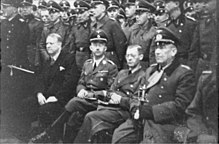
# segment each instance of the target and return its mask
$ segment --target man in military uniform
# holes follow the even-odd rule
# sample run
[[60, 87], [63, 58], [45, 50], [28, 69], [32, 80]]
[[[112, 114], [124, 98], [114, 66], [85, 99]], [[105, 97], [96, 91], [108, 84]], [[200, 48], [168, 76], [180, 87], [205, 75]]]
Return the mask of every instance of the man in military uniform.
[[61, 19], [63, 23], [69, 31], [70, 28], [70, 22], [69, 15], [70, 17], [69, 12], [70, 8], [70, 4], [67, 0], [63, 0], [59, 3], [60, 7], [64, 10], [61, 12]]
[[3, 117], [7, 120], [7, 116], [11, 116], [10, 117], [9, 121], [2, 121], [2, 123], [8, 124], [12, 129], [10, 130], [14, 131], [18, 130], [17, 127], [21, 124], [16, 122], [20, 114], [20, 109], [21, 101], [27, 96], [31, 94], [33, 89], [32, 84], [34, 75], [32, 71], [28, 71], [29, 69], [29, 64], [27, 58], [27, 46], [29, 43], [29, 29], [27, 24], [23, 18], [18, 14], [17, 8], [19, 4], [18, 1], [4, 0], [1, 3], [3, 14], [6, 19], [1, 20], [1, 64], [2, 68], [1, 75], [1, 91], [2, 113]]
[[[93, 111], [88, 113], [85, 117], [83, 124], [75, 140], [75, 143], [87, 143], [96, 141], [99, 143], [111, 142], [109, 135], [104, 135], [103, 130], [109, 132], [112, 134], [113, 130], [117, 127], [127, 119], [129, 118], [129, 105], [122, 102], [136, 98], [137, 99], [138, 94], [138, 90], [140, 86], [142, 81], [141, 81], [145, 74], [140, 64], [140, 62], [143, 58], [142, 48], [138, 45], [131, 45], [127, 47], [126, 58], [128, 65], [128, 69], [124, 69], [119, 72], [116, 78], [109, 91], [103, 92], [102, 97], [110, 95], [109, 102], [105, 104], [106, 103], [100, 103], [98, 107], [97, 111]], [[96, 134], [97, 136], [96, 138], [92, 137]]]
[[104, 54], [107, 48], [106, 45], [107, 40], [107, 36], [104, 31], [100, 30], [92, 32], [90, 39], [91, 44], [90, 48], [93, 55], [93, 59], [88, 59], [84, 64], [80, 78], [78, 84], [76, 91], [77, 91], [77, 97], [72, 98], [65, 106], [65, 110], [53, 124], [47, 129], [42, 133], [37, 136], [30, 141], [35, 142], [47, 142], [54, 139], [61, 138], [56, 135], [63, 129], [63, 125], [68, 121], [72, 114], [72, 118], [70, 119], [72, 126], [70, 135], [72, 136], [71, 139], [65, 139], [64, 142], [72, 142], [78, 131], [83, 121], [84, 116], [91, 111], [96, 110], [97, 106], [97, 99], [94, 99], [95, 92], [104, 90], [108, 90], [115, 78], [118, 72], [117, 67], [113, 62], [106, 58], [105, 54]]
[[148, 67], [149, 61], [149, 53], [150, 45], [155, 34], [155, 29], [152, 24], [152, 20], [150, 18], [152, 14], [155, 10], [155, 7], [151, 4], [148, 2], [144, 0], [138, 0], [140, 1], [136, 2], [136, 23], [132, 26], [130, 36], [128, 40], [128, 43], [131, 44], [136, 44], [140, 45], [143, 49], [144, 57], [141, 63], [142, 63], [143, 68], [145, 69]]
[[199, 29], [196, 29], [198, 24], [194, 18], [187, 16], [184, 15], [183, 10], [183, 4], [184, 0], [165, 0], [166, 2], [166, 8], [170, 14], [170, 16], [172, 20], [171, 24], [169, 24], [168, 28], [175, 32], [181, 41], [181, 46], [178, 47], [178, 54], [177, 54], [179, 58], [181, 63], [188, 65], [194, 70], [196, 69], [193, 67], [197, 65], [198, 57], [198, 48], [199, 50], [198, 43], [198, 38], [194, 37], [194, 32]]
[[191, 69], [187, 66], [180, 64], [176, 56], [178, 49], [177, 49], [179, 42], [175, 34], [171, 32], [168, 28], [164, 27], [157, 28], [157, 33], [155, 39], [157, 46], [155, 53], [157, 64], [152, 65], [147, 69], [145, 77], [145, 90], [144, 103], [139, 105], [139, 102], [131, 101], [130, 104], [130, 110], [132, 115], [132, 119], [129, 119], [115, 130], [113, 136], [113, 143], [138, 143], [142, 140], [142, 143], [172, 143], [177, 142], [173, 140], [175, 128], [182, 123], [185, 115], [185, 111], [187, 107], [191, 102], [193, 98], [195, 91], [195, 77]]
[[125, 12], [127, 19], [125, 24], [124, 29], [123, 29], [127, 39], [129, 38], [131, 30], [130, 29], [136, 21], [135, 12], [136, 12], [136, 8], [135, 1], [137, 0], [127, 0], [127, 2], [125, 4]]
[[51, 22], [49, 25], [50, 26], [44, 27], [44, 28], [41, 35], [41, 39], [40, 41], [39, 48], [41, 59], [41, 65], [47, 60], [49, 59], [49, 56], [46, 50], [46, 37], [51, 33], [57, 33], [62, 37], [63, 41], [62, 45], [63, 44], [64, 46], [66, 34], [66, 30], [65, 27], [60, 19], [60, 12], [64, 10], [55, 2], [56, 1], [50, 0], [47, 4], [49, 10]]
[[91, 4], [92, 4], [93, 8], [92, 9], [93, 16], [95, 17], [96, 21], [92, 27], [92, 30], [101, 29], [102, 29], [106, 32], [108, 39], [106, 57], [107, 57], [115, 63], [118, 67], [120, 70], [122, 67], [122, 66], [125, 54], [127, 44], [127, 40], [123, 31], [118, 23], [118, 22], [108, 18], [106, 12], [108, 5], [108, 1], [106, 0], [93, 0]]
[[90, 58], [90, 54], [91, 54], [89, 47], [90, 43], [89, 39], [91, 32], [91, 23], [89, 9], [90, 9], [90, 5], [88, 2], [81, 0], [77, 0], [76, 2], [75, 0], [74, 6], [76, 7], [77, 15], [78, 13], [78, 18], [77, 25], [73, 26], [70, 33], [67, 41], [65, 47], [64, 45], [64, 49], [70, 49], [71, 52], [76, 53], [76, 63], [80, 71], [82, 70], [83, 65], [86, 60]]
[[108, 17], [112, 19], [117, 20], [118, 12], [119, 12], [119, 8], [120, 6], [118, 1], [116, 0], [112, 0], [108, 1], [109, 3], [109, 5], [107, 9], [107, 13]]

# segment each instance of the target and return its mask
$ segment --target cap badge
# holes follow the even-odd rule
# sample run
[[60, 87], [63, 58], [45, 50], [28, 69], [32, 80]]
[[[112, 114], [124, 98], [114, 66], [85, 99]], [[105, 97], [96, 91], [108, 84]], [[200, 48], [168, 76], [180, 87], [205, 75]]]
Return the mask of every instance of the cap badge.
[[100, 35], [98, 33], [97, 38], [100, 38]]
[[156, 40], [161, 40], [162, 39], [162, 35], [161, 34], [157, 34], [156, 36]]

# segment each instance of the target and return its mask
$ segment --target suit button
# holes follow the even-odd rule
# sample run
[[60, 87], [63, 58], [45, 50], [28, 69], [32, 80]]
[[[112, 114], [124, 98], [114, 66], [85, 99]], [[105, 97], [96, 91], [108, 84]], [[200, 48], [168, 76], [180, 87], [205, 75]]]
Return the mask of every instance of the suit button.
[[103, 78], [100, 78], [100, 81], [103, 81]]
[[183, 23], [180, 23], [180, 26], [183, 26]]
[[127, 93], [126, 91], [127, 95], [131, 94], [127, 91]]
[[10, 46], [5, 47], [8, 49], [9, 47]]
[[180, 33], [182, 33], [182, 30], [179, 30]]
[[149, 102], [148, 98], [147, 100], [146, 98], [146, 102]]
[[206, 117], [206, 120], [209, 120], [209, 117]]
[[120, 83], [120, 81], [117, 82]]
[[162, 98], [162, 95], [157, 96], [160, 98]]
[[7, 31], [10, 33], [11, 33], [11, 31]]
[[164, 81], [167, 81], [167, 78], [165, 76]]
[[133, 85], [130, 85], [131, 88], [133, 88]]
[[164, 86], [161, 86], [161, 89], [164, 89]]

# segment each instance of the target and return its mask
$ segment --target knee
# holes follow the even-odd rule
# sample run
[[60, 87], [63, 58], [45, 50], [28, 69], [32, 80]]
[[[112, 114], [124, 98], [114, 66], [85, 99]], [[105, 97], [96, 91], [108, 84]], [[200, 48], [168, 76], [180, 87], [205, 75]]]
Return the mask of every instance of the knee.
[[72, 112], [75, 108], [75, 104], [76, 106], [77, 100], [74, 98], [73, 98], [65, 105], [65, 109], [70, 112]]

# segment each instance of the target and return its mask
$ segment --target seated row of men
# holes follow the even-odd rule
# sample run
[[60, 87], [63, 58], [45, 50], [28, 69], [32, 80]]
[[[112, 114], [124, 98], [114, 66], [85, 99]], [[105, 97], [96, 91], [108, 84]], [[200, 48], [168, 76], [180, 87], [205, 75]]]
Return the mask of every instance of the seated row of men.
[[[79, 81], [78, 82], [77, 69], [73, 56], [64, 54], [61, 50], [61, 37], [57, 34], [51, 34], [47, 37], [46, 44], [47, 51], [51, 57], [45, 67], [44, 71], [38, 76], [36, 93], [38, 102], [40, 106], [39, 120], [44, 130], [44, 131], [29, 141], [33, 143], [52, 142], [58, 142], [61, 138], [64, 143], [92, 143], [97, 142], [101, 143], [105, 142], [120, 143], [140, 143], [141, 141], [145, 143], [164, 143], [183, 142], [190, 132], [184, 130], [184, 134], [180, 134], [183, 128], [178, 127], [184, 123], [186, 115], [185, 111], [192, 101], [196, 90], [195, 77], [192, 70], [187, 66], [180, 64], [176, 56], [177, 52], [177, 48], [180, 44], [180, 40], [175, 35], [172, 31], [165, 27], [159, 27], [156, 32], [155, 41], [157, 45], [155, 53], [157, 63], [152, 65], [145, 71], [143, 70], [140, 62], [143, 58], [142, 48], [138, 45], [132, 45], [128, 46], [125, 57], [127, 61], [128, 69], [124, 69], [119, 72], [116, 65], [104, 55], [107, 49], [106, 45], [108, 38], [103, 30], [97, 30], [92, 33], [90, 37], [90, 49], [92, 52], [92, 59], [87, 60], [84, 64]], [[207, 140], [216, 142], [216, 137], [211, 135], [206, 135], [197, 138], [197, 136], [204, 131], [193, 128], [192, 133], [198, 132], [193, 137], [200, 142]], [[194, 111], [188, 110], [189, 115], [196, 116]], [[65, 127], [65, 135], [63, 139], [64, 125]], [[190, 122], [194, 122], [191, 116]], [[193, 104], [191, 109], [195, 109]]]

